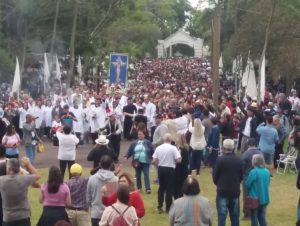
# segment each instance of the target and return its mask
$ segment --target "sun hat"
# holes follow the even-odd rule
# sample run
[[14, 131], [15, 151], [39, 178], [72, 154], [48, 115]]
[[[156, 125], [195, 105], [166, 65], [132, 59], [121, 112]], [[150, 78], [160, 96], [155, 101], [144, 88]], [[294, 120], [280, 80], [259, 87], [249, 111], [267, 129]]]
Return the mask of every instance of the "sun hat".
[[95, 140], [95, 143], [101, 145], [106, 145], [110, 142], [109, 141], [106, 137], [105, 135], [101, 135], [98, 137], [99, 138]]
[[71, 166], [70, 171], [70, 173], [73, 174], [81, 174], [82, 172], [82, 166], [80, 164], [76, 163], [75, 163]]

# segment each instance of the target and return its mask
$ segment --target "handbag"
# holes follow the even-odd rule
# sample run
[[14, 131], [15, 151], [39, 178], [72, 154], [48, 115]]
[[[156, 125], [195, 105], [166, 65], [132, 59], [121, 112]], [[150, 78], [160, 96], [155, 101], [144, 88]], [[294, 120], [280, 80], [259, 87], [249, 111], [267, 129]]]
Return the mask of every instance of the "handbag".
[[141, 150], [137, 159], [134, 159], [134, 156], [131, 163], [132, 167], [136, 169], [137, 168], [138, 168], [140, 164], [139, 159], [141, 154]]
[[[260, 202], [258, 196], [257, 198], [251, 197], [247, 195], [245, 198], [245, 206], [250, 209], [255, 209], [259, 207], [260, 206]], [[256, 184], [258, 195], [259, 197], [258, 181], [258, 174], [256, 170], [256, 174], [257, 180]]]
[[137, 159], [132, 159], [132, 160], [131, 164], [133, 168], [138, 168], [140, 164], [139, 160]]
[[45, 150], [44, 144], [42, 142], [38, 142], [37, 145], [37, 152], [39, 153], [43, 153]]

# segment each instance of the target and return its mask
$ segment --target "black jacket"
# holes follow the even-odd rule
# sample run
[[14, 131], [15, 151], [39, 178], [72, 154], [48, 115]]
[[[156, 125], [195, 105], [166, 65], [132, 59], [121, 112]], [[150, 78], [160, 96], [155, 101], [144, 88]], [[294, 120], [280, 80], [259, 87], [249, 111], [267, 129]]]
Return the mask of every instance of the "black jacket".
[[233, 153], [229, 154], [225, 154], [222, 156], [218, 157], [213, 173], [213, 180], [215, 184], [217, 187], [217, 194], [223, 197], [230, 198], [238, 198], [240, 194], [240, 183], [242, 182], [243, 178], [243, 163], [241, 159]]
[[114, 151], [110, 150], [108, 147], [104, 146], [99, 146], [101, 147], [96, 147], [92, 149], [89, 153], [87, 157], [87, 161], [93, 161], [93, 166], [94, 168], [98, 167], [101, 160], [102, 156], [107, 155], [111, 157], [115, 162], [117, 161], [117, 157]]
[[[258, 127], [257, 120], [256, 116], [253, 116], [251, 121], [250, 124], [251, 129], [250, 133], [250, 137], [255, 138], [257, 141], [258, 139], [258, 135], [256, 131], [257, 125]], [[240, 122], [238, 126], [240, 129], [240, 130], [241, 135], [244, 130], [246, 125], [246, 122], [248, 117], [244, 117], [246, 118], [243, 118]]]

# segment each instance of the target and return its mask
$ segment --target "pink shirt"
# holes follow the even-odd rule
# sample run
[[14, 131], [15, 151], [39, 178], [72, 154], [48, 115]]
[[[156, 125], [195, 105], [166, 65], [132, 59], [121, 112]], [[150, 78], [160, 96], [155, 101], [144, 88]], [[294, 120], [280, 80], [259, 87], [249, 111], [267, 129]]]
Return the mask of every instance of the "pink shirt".
[[4, 135], [3, 139], [2, 140], [2, 144], [5, 145], [14, 145], [20, 142], [20, 138], [18, 134], [16, 132], [14, 135], [10, 136]]
[[48, 193], [48, 186], [47, 184], [43, 184], [41, 188], [41, 190], [43, 198], [43, 206], [61, 206], [65, 207], [66, 200], [69, 195], [70, 195], [70, 191], [68, 187], [64, 182], [63, 184], [61, 184], [57, 193]]

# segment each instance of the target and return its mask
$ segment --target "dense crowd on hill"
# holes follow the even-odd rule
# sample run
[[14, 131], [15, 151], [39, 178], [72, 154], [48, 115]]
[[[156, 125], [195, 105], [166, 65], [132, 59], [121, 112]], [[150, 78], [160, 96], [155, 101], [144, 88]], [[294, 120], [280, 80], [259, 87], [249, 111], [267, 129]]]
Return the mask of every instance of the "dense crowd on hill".
[[[249, 97], [242, 98], [235, 94], [232, 87], [227, 85], [224, 76], [220, 75], [222, 87], [220, 91], [219, 105], [214, 107], [212, 101], [211, 65], [208, 60], [197, 58], [172, 58], [168, 59], [145, 59], [135, 63], [133, 77], [126, 89], [117, 86], [111, 87], [102, 84], [99, 94], [94, 87], [81, 84], [70, 90], [54, 90], [34, 100], [30, 95], [23, 94], [19, 100], [11, 97], [3, 102], [0, 109], [0, 175], [0, 190], [2, 199], [3, 225], [30, 225], [30, 215], [27, 191], [30, 184], [41, 189], [39, 200], [43, 205], [43, 211], [38, 226], [69, 225], [85, 226], [90, 225], [140, 225], [139, 219], [146, 214], [141, 194], [151, 193], [150, 169], [151, 163], [157, 167], [156, 181], [159, 185], [157, 209], [159, 213], [168, 212], [171, 225], [212, 225], [212, 206], [207, 199], [199, 195], [200, 189], [196, 175], [201, 175], [202, 166], [212, 167], [213, 182], [217, 188], [216, 200], [218, 226], [224, 226], [228, 209], [232, 225], [239, 225], [239, 210], [240, 196], [243, 200], [243, 212], [245, 218], [250, 218], [253, 225], [266, 225], [266, 209], [270, 201], [269, 192], [270, 182], [282, 154], [300, 151], [300, 101], [295, 90], [285, 94], [280, 90], [270, 90], [266, 92], [265, 101], [261, 102]], [[46, 139], [50, 139], [54, 146], [58, 146], [58, 157], [59, 167], [50, 167], [47, 183], [40, 185], [38, 181], [40, 177], [38, 171], [34, 168], [36, 148]], [[76, 147], [93, 142], [94, 147], [87, 156], [87, 160], [93, 162], [93, 169], [89, 178], [82, 177], [82, 167], [76, 160]], [[123, 158], [120, 154], [121, 142], [132, 142], [124, 158], [132, 160], [136, 182], [128, 172], [123, 172], [119, 165]], [[21, 158], [19, 146], [24, 145], [26, 158]], [[295, 155], [297, 170], [300, 166], [300, 156]], [[63, 179], [67, 169], [70, 179], [64, 183]], [[288, 150], [284, 150], [285, 140], [288, 144]], [[143, 172], [145, 193], [143, 191], [142, 174]], [[242, 184], [242, 196], [239, 188]]]

